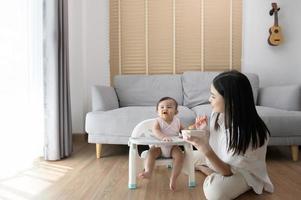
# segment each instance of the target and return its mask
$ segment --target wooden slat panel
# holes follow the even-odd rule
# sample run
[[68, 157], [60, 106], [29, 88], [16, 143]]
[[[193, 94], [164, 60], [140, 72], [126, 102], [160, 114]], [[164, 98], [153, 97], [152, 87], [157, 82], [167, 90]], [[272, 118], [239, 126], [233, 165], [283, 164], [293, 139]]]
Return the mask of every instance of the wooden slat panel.
[[201, 70], [201, 10], [201, 0], [186, 0], [184, 1], [176, 1], [176, 61], [176, 73], [181, 73], [185, 71], [192, 70]]
[[[169, 74], [173, 73], [173, 66], [175, 63], [175, 73], [181, 73], [185, 71], [192, 70], [201, 71], [204, 62], [204, 71], [225, 71], [231, 68], [240, 70], [241, 66], [242, 20], [242, 2], [239, 0], [187, 0], [183, 1], [171, 0], [110, 0], [110, 55], [111, 75], [119, 74], [119, 65], [121, 69], [121, 74]], [[175, 10], [173, 17], [173, 3], [174, 1]], [[118, 10], [118, 2], [120, 2], [120, 10]], [[175, 19], [175, 27], [173, 27], [173, 19]], [[175, 48], [175, 54], [172, 53]]]
[[229, 49], [229, 43], [230, 31], [229, 27], [230, 23], [229, 18], [230, 20], [230, 7], [229, 0], [207, 0], [204, 4], [204, 54], [205, 70], [210, 72], [212, 67], [220, 69], [225, 69], [223, 70], [229, 69], [229, 60], [230, 56]]
[[233, 1], [232, 6], [233, 4], [233, 10], [232, 8], [233, 13], [232, 24], [232, 34], [233, 32], [232, 39], [232, 59], [233, 69], [239, 70], [240, 72], [241, 68], [242, 44], [242, 1], [240, 0], [231, 0]]
[[173, 36], [173, 31], [172, 33], [173, 28], [172, 24], [173, 24], [172, 0], [148, 0], [148, 21], [149, 51], [149, 74], [169, 73], [173, 73]]
[[121, 64], [122, 70], [122, 74], [128, 74], [129, 72], [134, 73], [145, 73], [146, 69], [145, 58], [145, 28], [144, 30], [145, 23], [144, 16], [145, 10], [144, 1], [140, 0], [120, 0], [121, 7], [121, 58], [122, 62]]
[[109, 82], [113, 83], [113, 77], [119, 73], [119, 33], [118, 28], [119, 24], [118, 15], [118, 0], [110, 0], [110, 79], [111, 81]]

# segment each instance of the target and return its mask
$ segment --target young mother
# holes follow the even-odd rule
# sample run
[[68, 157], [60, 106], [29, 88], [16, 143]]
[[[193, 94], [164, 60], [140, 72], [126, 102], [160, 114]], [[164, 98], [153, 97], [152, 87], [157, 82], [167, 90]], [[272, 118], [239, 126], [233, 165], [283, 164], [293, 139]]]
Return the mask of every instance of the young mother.
[[[256, 193], [260, 194], [265, 190], [269, 192], [273, 192], [273, 186], [268, 176], [267, 172], [265, 159], [267, 146], [269, 135], [269, 131], [265, 124], [257, 113], [254, 102], [251, 85], [247, 77], [238, 71], [231, 71], [222, 73], [215, 77], [211, 86], [211, 95], [209, 100], [211, 104], [212, 108], [209, 131], [201, 137], [191, 137], [186, 140], [198, 149], [196, 153], [196, 168], [208, 175], [204, 181], [203, 188], [206, 198], [210, 200], [219, 199], [217, 200], [233, 199], [251, 189]], [[203, 126], [206, 120], [201, 120], [197, 126]]]

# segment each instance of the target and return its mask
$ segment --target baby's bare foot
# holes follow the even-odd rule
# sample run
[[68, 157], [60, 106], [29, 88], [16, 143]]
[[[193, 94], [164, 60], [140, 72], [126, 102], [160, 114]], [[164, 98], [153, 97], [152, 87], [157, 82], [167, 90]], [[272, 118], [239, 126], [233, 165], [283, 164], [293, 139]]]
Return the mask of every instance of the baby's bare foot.
[[146, 171], [139, 173], [138, 176], [139, 178], [144, 179], [150, 179], [151, 175], [151, 173]]
[[176, 186], [176, 182], [174, 178], [170, 178], [170, 183], [169, 184], [170, 190], [175, 191], [176, 187], [174, 186]]

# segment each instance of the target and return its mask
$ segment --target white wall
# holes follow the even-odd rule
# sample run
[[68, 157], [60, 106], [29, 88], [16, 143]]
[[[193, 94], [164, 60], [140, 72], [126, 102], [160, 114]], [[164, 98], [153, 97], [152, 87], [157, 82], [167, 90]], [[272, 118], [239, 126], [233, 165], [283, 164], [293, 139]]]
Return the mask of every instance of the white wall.
[[[275, 1], [251, 0], [244, 0], [243, 31], [244, 36], [243, 43], [243, 49], [242, 72], [253, 72], [258, 74], [260, 78], [260, 86], [280, 85], [297, 83], [301, 83], [301, 40], [299, 36], [301, 32], [301, 22], [300, 17], [301, 1], [295, 1], [279, 0]], [[284, 43], [279, 46], [268, 46], [267, 39], [269, 35], [268, 29], [274, 24], [274, 16], [269, 16], [269, 11], [271, 8], [271, 2], [276, 2], [280, 8], [278, 15], [279, 17], [279, 24], [282, 28], [284, 39]]]
[[109, 0], [74, 0], [69, 2], [69, 27], [70, 67], [70, 77], [71, 97], [72, 119], [73, 124], [72, 129], [73, 133], [83, 133], [84, 131], [85, 114], [91, 110], [91, 97], [90, 93], [92, 85], [109, 85], [109, 23]]
[[71, 98], [72, 120], [72, 131], [76, 133], [83, 132], [84, 109], [83, 105], [84, 105], [84, 86], [83, 88], [84, 82], [84, 78], [83, 74], [84, 70], [83, 65], [84, 67], [83, 56], [83, 37], [82, 24], [83, 26], [82, 0], [74, 0], [69, 2], [69, 50], [70, 78]]
[[[242, 71], [257, 73], [261, 81], [260, 85], [263, 86], [297, 83], [301, 83], [301, 54], [301, 40], [298, 36], [301, 32], [301, 20], [299, 19], [301, 7], [301, 1], [276, 0], [281, 9], [279, 12], [279, 23], [282, 27], [285, 40], [283, 44], [277, 47], [268, 46], [267, 39], [269, 35], [268, 29], [273, 25], [273, 18], [268, 13], [271, 8], [271, 1], [267, 0], [244, 0], [243, 9], [243, 32], [244, 36], [243, 43], [243, 48]], [[109, 54], [108, 50], [109, 46], [109, 0], [75, 0], [69, 1], [70, 45], [70, 64], [71, 94], [73, 129], [73, 133], [84, 133], [84, 128], [85, 114], [91, 109], [90, 90], [91, 86], [95, 84], [109, 85]]]

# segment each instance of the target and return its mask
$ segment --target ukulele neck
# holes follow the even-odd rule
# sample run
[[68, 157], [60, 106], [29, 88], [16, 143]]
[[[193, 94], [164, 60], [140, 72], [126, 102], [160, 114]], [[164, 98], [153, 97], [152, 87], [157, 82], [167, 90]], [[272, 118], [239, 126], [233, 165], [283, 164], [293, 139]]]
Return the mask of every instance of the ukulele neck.
[[274, 16], [274, 26], [278, 27], [278, 13], [279, 12], [275, 11]]

